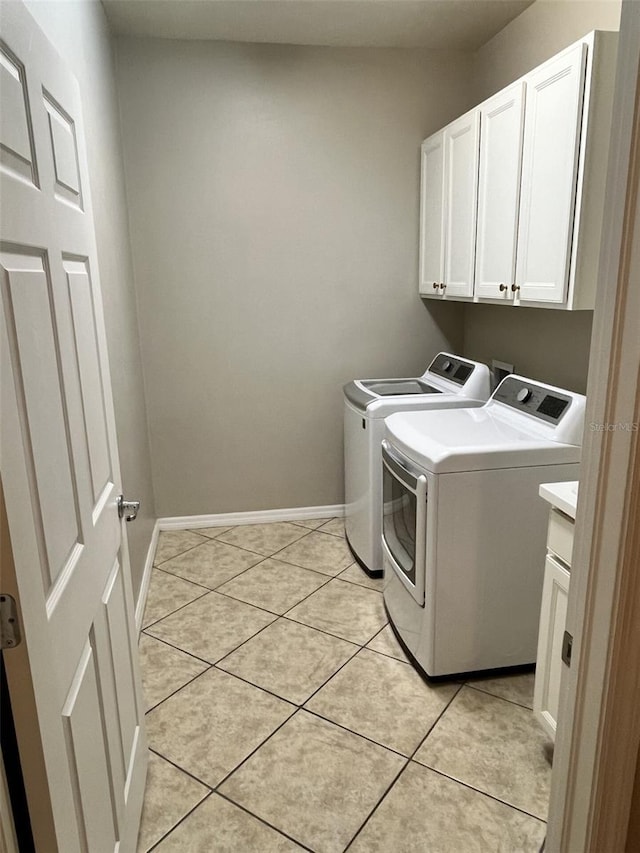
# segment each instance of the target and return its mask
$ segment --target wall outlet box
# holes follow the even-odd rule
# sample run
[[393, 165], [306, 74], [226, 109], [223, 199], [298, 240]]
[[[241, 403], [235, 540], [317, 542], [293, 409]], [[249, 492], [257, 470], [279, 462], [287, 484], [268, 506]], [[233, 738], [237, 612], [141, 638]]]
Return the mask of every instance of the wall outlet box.
[[491, 370], [493, 377], [493, 383], [492, 392], [497, 386], [505, 377], [514, 372], [514, 365], [494, 359], [492, 359], [491, 366]]

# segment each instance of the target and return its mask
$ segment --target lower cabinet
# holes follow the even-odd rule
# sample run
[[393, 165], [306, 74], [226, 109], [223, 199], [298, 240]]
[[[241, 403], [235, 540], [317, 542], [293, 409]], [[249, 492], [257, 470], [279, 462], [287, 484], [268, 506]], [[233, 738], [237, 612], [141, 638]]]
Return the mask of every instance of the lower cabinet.
[[566, 620], [570, 573], [560, 560], [548, 553], [546, 560], [539, 633], [534, 696], [534, 714], [550, 738], [555, 741], [555, 736], [559, 706], [561, 676], [564, 665], [562, 658], [562, 649]]

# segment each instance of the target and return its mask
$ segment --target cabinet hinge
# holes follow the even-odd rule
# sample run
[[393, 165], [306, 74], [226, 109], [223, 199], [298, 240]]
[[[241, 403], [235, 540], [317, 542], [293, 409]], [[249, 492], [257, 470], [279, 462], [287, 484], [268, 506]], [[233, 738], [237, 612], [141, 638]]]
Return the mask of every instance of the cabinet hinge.
[[18, 618], [18, 613], [16, 603], [14, 598], [7, 594], [0, 594], [0, 648], [4, 649], [9, 648], [14, 648], [19, 645], [22, 639]]
[[565, 630], [563, 637], [561, 657], [563, 662], [570, 668], [571, 663], [573, 636], [569, 632]]

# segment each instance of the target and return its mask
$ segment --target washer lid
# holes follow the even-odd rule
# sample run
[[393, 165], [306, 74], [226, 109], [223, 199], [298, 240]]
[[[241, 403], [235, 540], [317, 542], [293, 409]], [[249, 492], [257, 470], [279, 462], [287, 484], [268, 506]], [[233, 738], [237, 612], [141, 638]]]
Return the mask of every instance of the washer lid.
[[361, 385], [366, 389], [379, 396], [385, 397], [390, 396], [422, 394], [438, 394], [443, 392], [440, 389], [436, 388], [419, 378], [407, 378], [401, 379], [361, 380]]
[[488, 404], [479, 408], [436, 410], [393, 414], [385, 421], [385, 434], [390, 443], [418, 465], [434, 473], [441, 473], [575, 463], [580, 461], [582, 447], [557, 441], [550, 436], [550, 430], [543, 424], [541, 429], [494, 410]]
[[442, 395], [442, 390], [426, 383], [423, 378], [415, 377], [405, 378], [375, 379], [369, 380], [355, 380], [343, 386], [343, 391], [346, 399], [358, 409], [364, 412], [374, 403], [394, 403], [395, 405], [390, 411], [402, 407], [403, 402], [410, 401], [414, 404], [417, 399], [431, 399], [432, 395]]
[[[428, 406], [445, 397], [458, 397], [468, 405], [474, 405], [477, 401], [484, 402], [488, 398], [490, 391], [490, 374], [486, 365], [464, 359], [452, 354], [441, 352], [434, 359], [421, 377], [355, 380], [343, 386], [345, 398], [360, 411], [365, 411], [372, 407], [377, 409], [375, 416], [381, 417], [406, 405], [410, 408], [415, 408], [417, 402], [422, 401]], [[379, 408], [383, 404], [387, 405]]]

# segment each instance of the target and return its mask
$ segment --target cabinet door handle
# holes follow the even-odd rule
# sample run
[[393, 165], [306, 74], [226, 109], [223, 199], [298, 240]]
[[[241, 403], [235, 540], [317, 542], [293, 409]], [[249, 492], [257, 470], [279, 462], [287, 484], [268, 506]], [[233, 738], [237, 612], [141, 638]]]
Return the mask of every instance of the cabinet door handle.
[[437, 290], [439, 286], [437, 282], [433, 282], [433, 289], [436, 290]]
[[512, 284], [511, 287], [511, 291], [514, 293], [518, 292], [520, 290], [520, 286], [516, 285], [517, 284]]
[[502, 283], [499, 285], [499, 289], [502, 293], [503, 292], [508, 290], [508, 286], [506, 284]]
[[444, 291], [446, 287], [446, 284], [444, 283], [440, 283], [439, 288]]

